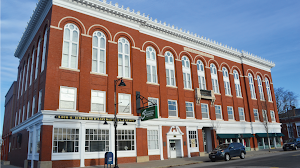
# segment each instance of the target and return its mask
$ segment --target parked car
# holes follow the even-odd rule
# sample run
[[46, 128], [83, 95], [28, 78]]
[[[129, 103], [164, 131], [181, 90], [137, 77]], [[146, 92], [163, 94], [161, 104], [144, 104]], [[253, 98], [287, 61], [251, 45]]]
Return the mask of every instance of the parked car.
[[232, 157], [236, 157], [238, 156], [242, 159], [244, 159], [246, 154], [245, 147], [240, 143], [225, 143], [218, 146], [218, 147], [212, 150], [209, 154], [209, 156], [210, 160], [214, 162], [215, 161], [218, 159], [224, 159], [226, 161], [230, 160]]
[[290, 139], [283, 144], [283, 149], [284, 151], [292, 149], [290, 150], [298, 150], [296, 149], [300, 147], [300, 138], [292, 138]]

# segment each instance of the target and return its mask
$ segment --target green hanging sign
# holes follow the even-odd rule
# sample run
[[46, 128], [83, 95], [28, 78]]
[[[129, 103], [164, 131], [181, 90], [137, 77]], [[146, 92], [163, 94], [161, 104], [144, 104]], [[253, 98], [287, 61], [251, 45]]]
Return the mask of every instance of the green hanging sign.
[[142, 111], [141, 114], [141, 120], [143, 121], [151, 119], [158, 118], [157, 110], [157, 106], [151, 106], [153, 107], [149, 107], [145, 109], [141, 110]]

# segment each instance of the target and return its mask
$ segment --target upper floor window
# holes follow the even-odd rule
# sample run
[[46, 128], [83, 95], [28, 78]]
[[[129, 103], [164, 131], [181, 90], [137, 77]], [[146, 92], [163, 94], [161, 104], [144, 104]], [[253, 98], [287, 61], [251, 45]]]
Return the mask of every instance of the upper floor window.
[[244, 108], [239, 107], [239, 109], [238, 107], [240, 121], [245, 121], [245, 119]]
[[36, 96], [34, 96], [32, 100], [32, 110], [31, 114], [32, 112], [31, 116], [33, 116], [35, 112], [36, 104], [35, 105], [36, 100]]
[[154, 49], [155, 48], [149, 47], [147, 47], [146, 50], [146, 55], [147, 71], [147, 82], [156, 83], [157, 83], [157, 74], [156, 57], [156, 53]]
[[258, 109], [253, 109], [254, 117], [255, 121], [258, 121], [259, 119]]
[[168, 107], [169, 117], [177, 117], [177, 101], [173, 100], [168, 100]]
[[118, 76], [121, 77], [130, 78], [130, 45], [127, 39], [123, 38], [120, 38], [118, 41]]
[[28, 57], [27, 66], [26, 75], [25, 88], [25, 92], [27, 90], [28, 82], [29, 66], [30, 60], [29, 55]]
[[201, 107], [202, 117], [203, 118], [209, 119], [209, 113], [208, 108], [208, 104], [205, 104], [201, 103]]
[[65, 25], [64, 30], [63, 45], [62, 64], [61, 66], [64, 67], [68, 68], [77, 69], [78, 67], [78, 54], [79, 36], [79, 31], [78, 27], [71, 23], [69, 23]]
[[165, 63], [166, 73], [166, 77], [167, 85], [172, 86], [176, 86], [175, 77], [174, 59], [174, 58], [171, 52], [167, 51], [165, 54]]
[[272, 97], [270, 87], [270, 83], [268, 79], [269, 78], [265, 78], [265, 82], [268, 96], [268, 101], [272, 101]]
[[249, 85], [251, 94], [251, 98], [254, 99], [256, 98], [255, 91], [254, 82], [253, 77], [251, 73], [248, 73]]
[[21, 88], [22, 86], [21, 95], [23, 94], [25, 80], [25, 73], [26, 65], [24, 65], [22, 77], [22, 84]]
[[229, 78], [229, 74], [227, 68], [223, 67], [222, 70], [224, 83], [225, 91], [226, 96], [227, 95], [231, 95], [230, 83]]
[[105, 74], [106, 72], [106, 37], [103, 33], [99, 31], [95, 31], [93, 34], [92, 55], [92, 72], [95, 72]]
[[267, 110], [262, 110], [263, 118], [264, 122], [267, 122], [268, 121]]
[[216, 119], [222, 119], [222, 110], [220, 105], [215, 105], [215, 109]]
[[186, 102], [186, 117], [193, 118], [194, 116], [194, 112], [193, 103], [191, 102]]
[[42, 39], [39, 39], [37, 51], [36, 65], [35, 68], [35, 78], [36, 80], [39, 71], [38, 70], [39, 66], [39, 62], [40, 58], [39, 60], [40, 56], [39, 58], [40, 54], [41, 40]]
[[44, 69], [45, 65], [45, 57], [47, 49], [46, 43], [47, 45], [47, 40], [48, 34], [47, 36], [48, 32], [48, 28], [46, 28], [44, 36], [43, 47], [42, 59], [41, 68], [41, 73]]
[[34, 66], [35, 54], [35, 48], [32, 53], [32, 55], [31, 59], [32, 57], [31, 62], [31, 69], [30, 80], [30, 84], [28, 85], [31, 85], [32, 81], [32, 77], [34, 73], [34, 68], [33, 70]]
[[40, 90], [39, 93], [38, 106], [38, 112], [40, 112], [42, 108], [42, 91], [44, 90]]
[[212, 63], [211, 65], [210, 63], [210, 67], [211, 75], [212, 83], [213, 91], [216, 93], [220, 93], [219, 90], [218, 79], [217, 70], [216, 66]]
[[132, 95], [128, 94], [119, 93], [118, 106], [118, 112], [120, 113], [124, 113], [131, 114], [131, 96]]
[[235, 70], [233, 71], [234, 79], [236, 94], [237, 97], [242, 97], [241, 90], [240, 82], [239, 77], [239, 75], [237, 71]]
[[271, 118], [272, 122], [273, 122], [277, 121], [275, 119], [275, 112], [271, 110], [270, 112], [271, 116]]
[[60, 89], [60, 96], [59, 105], [59, 109], [67, 110], [71, 110], [75, 111], [76, 109], [76, 100], [77, 88], [76, 88], [61, 86]]
[[233, 120], [234, 118], [233, 107], [229, 106], [227, 107], [228, 119]]
[[204, 69], [205, 69], [204, 65], [202, 61], [198, 60], [197, 63], [197, 70], [198, 78], [199, 88], [203, 90], [206, 90], [206, 86], [205, 73]]
[[190, 63], [189, 59], [185, 56], [183, 56], [182, 59], [182, 66], [183, 76], [184, 88], [192, 89], [190, 88], [192, 88], [191, 79], [190, 64]]
[[157, 98], [148, 97], [148, 107], [151, 107], [155, 105], [157, 106], [157, 114], [159, 117], [159, 99]]
[[30, 110], [30, 101], [28, 101], [27, 106], [27, 120], [29, 118]]
[[260, 100], [264, 100], [264, 94], [263, 90], [262, 81], [260, 76], [257, 76], [258, 88], [259, 88]]
[[104, 91], [100, 91], [92, 90], [91, 93], [91, 111], [96, 112], [105, 112], [105, 99], [106, 101], [105, 93]]

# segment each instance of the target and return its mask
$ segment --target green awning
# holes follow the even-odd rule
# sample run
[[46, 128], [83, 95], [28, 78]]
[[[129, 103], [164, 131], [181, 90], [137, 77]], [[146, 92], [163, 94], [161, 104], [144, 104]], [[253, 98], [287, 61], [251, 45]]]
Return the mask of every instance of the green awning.
[[271, 133], [274, 134], [274, 137], [278, 137], [285, 136], [284, 134], [280, 133]]
[[256, 133], [256, 137], [261, 137], [259, 138], [267, 137], [267, 133]]
[[[269, 137], [280, 137], [285, 135], [281, 133], [269, 133]], [[256, 133], [256, 137], [261, 137], [259, 138], [268, 137], [267, 134], [268, 133]]]
[[237, 138], [237, 134], [217, 134], [218, 139], [229, 138]]
[[248, 138], [255, 137], [251, 134], [242, 134], [240, 135], [244, 138]]

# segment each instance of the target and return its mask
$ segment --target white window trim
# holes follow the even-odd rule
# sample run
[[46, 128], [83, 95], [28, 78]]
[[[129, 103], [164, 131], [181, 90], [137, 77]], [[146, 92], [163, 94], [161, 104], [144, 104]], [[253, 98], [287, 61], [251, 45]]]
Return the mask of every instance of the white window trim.
[[[253, 113], [255, 121], [259, 121], [259, 114], [258, 109], [253, 109]], [[255, 118], [255, 113], [258, 113], [257, 114], [257, 119]], [[255, 112], [255, 111], [256, 111], [257, 112]]]
[[[272, 122], [276, 122], [276, 120], [275, 111], [271, 110], [270, 109], [271, 120]], [[273, 114], [273, 115], [272, 116], [272, 114]]]
[[[181, 60], [182, 62], [183, 60], [185, 65], [187, 63], [189, 67], [184, 67], [186, 66], [182, 65], [183, 78], [184, 86], [185, 89], [192, 89], [191, 71], [190, 68], [191, 67], [189, 58], [187, 56], [183, 56]], [[183, 59], [187, 58], [186, 59], [186, 60]]]
[[[95, 71], [93, 71], [93, 64], [92, 65], [92, 72], [102, 74], [106, 74], [106, 47], [107, 47], [106, 42], [107, 41], [106, 37], [104, 33], [100, 31], [96, 31], [93, 33], [92, 42], [93, 44], [93, 37], [96, 35], [98, 39], [98, 45], [97, 47], [92, 44], [92, 51], [93, 53], [93, 49], [97, 49], [98, 53], [97, 51], [97, 60], [96, 58], [97, 66], [96, 64], [97, 70]], [[100, 72], [100, 54], [101, 56], [100, 51], [103, 50], [104, 50], [104, 72]], [[101, 38], [104, 38], [105, 44], [104, 48], [101, 48]], [[101, 34], [101, 36], [98, 36], [97, 33], [100, 32]], [[93, 62], [93, 58], [92, 57], [92, 62]]]
[[[211, 73], [212, 85], [213, 89], [215, 93], [220, 93], [219, 85], [218, 80], [218, 71], [215, 65], [216, 64], [211, 63], [210, 66]], [[216, 73], [215, 75], [212, 70], [213, 68]]]
[[[185, 106], [187, 102], [188, 103], [191, 103], [192, 105], [192, 109], [193, 117], [187, 117], [187, 116], [186, 114], [186, 118], [195, 118], [195, 111], [194, 113], [195, 109], [194, 111], [194, 106], [193, 102], [185, 101]], [[187, 111], [186, 112], [187, 114]]]
[[[205, 90], [206, 90], [206, 84], [205, 71], [205, 67], [202, 61], [198, 60], [197, 63], [197, 68], [198, 80], [199, 88]], [[198, 67], [203, 66], [203, 71], [201, 70], [202, 69]], [[204, 81], [201, 80], [204, 79]]]
[[[159, 98], [148, 97], [149, 102], [151, 98], [152, 99], [156, 99], [157, 101], [157, 111], [158, 115], [157, 113], [158, 117], [160, 117], [159, 108]], [[148, 101], [148, 105], [149, 107], [149, 103]]]
[[251, 96], [252, 99], [256, 99], [256, 94], [255, 90], [254, 79], [251, 73], [248, 73], [249, 84]]
[[227, 106], [227, 115], [229, 116], [228, 112], [228, 108], [231, 108], [232, 112], [232, 115], [233, 119], [229, 119], [229, 118], [228, 116], [228, 120], [235, 120], [234, 112], [234, 108], [231, 106]]
[[202, 119], [210, 119], [209, 111], [208, 104], [204, 103], [201, 103], [201, 115], [202, 113], [203, 115], [202, 109], [202, 105], [205, 105], [207, 109], [208, 118], [207, 116], [207, 118], [203, 118], [203, 116], [202, 114]]
[[[223, 75], [223, 79], [225, 91], [225, 95], [232, 95], [231, 92], [231, 88], [230, 84], [229, 75], [227, 68], [223, 67], [222, 70]], [[226, 72], [226, 76], [225, 74]], [[226, 86], [227, 84], [227, 88]]]
[[31, 69], [30, 78], [30, 82], [29, 87], [32, 83], [32, 79], [34, 72], [35, 69], [32, 67], [34, 67], [35, 53], [36, 49], [34, 49], [32, 53], [31, 59], [32, 57], [31, 62]]
[[[199, 152], [199, 146], [198, 131], [195, 129], [189, 129], [187, 134], [188, 138], [188, 146], [190, 150], [190, 152]], [[190, 141], [189, 134], [190, 136], [189, 131], [196, 131], [196, 137], [197, 143], [197, 147], [190, 147]]]
[[35, 73], [35, 78], [33, 79], [36, 79], [38, 74], [39, 70], [38, 71], [39, 65], [40, 52], [41, 42], [41, 38], [40, 38], [38, 43], [37, 54], [36, 62]]
[[21, 91], [21, 95], [23, 95], [24, 88], [25, 78], [25, 73], [26, 65], [24, 65], [23, 72], [22, 82], [22, 86], [20, 87], [22, 87]]
[[[91, 90], [91, 102], [90, 106], [91, 112], [102, 113], [106, 113], [106, 92], [105, 91], [95, 90]], [[104, 98], [103, 96], [104, 102], [103, 103], [104, 107], [104, 111], [93, 111], [92, 108], [92, 93], [94, 92], [100, 92], [104, 93]]]
[[[146, 70], [148, 65], [149, 67], [150, 65], [150, 81], [148, 81], [148, 71], [147, 74], [147, 82], [154, 83], [158, 83], [157, 67], [156, 56], [157, 58], [156, 53], [156, 52], [154, 48], [149, 46], [146, 49]], [[155, 57], [155, 59], [153, 59], [155, 60], [151, 59], [151, 53], [154, 53]], [[150, 58], [147, 57], [147, 52], [150, 52]], [[153, 67], [155, 67], [155, 74], [153, 74]], [[147, 51], [151, 48], [154, 51]], [[154, 80], [153, 75], [155, 75], [155, 79]]]
[[[168, 117], [170, 118], [174, 117], [178, 117], [178, 107], [177, 100], [174, 100], [168, 99]], [[170, 116], [169, 113], [169, 101], [175, 102], [176, 104], [176, 116]]]
[[31, 111], [32, 115], [31, 116], [35, 115], [34, 114], [35, 109], [36, 105], [35, 106], [36, 100], [35, 101], [36, 97], [35, 95], [32, 100], [32, 110], [31, 108], [32, 113]]
[[272, 95], [270, 86], [270, 82], [269, 82], [268, 78], [265, 78], [265, 82], [267, 91], [268, 99], [269, 102], [272, 102]]
[[149, 132], [148, 131], [157, 131], [157, 142], [158, 146], [157, 147], [159, 148], [155, 149], [149, 149], [149, 148], [147, 145], [148, 150], [148, 154], [151, 155], [156, 155], [160, 153], [160, 149], [159, 140], [160, 139], [159, 130], [157, 129], [147, 129], [147, 143], [149, 142], [148, 135]]
[[[60, 86], [59, 99], [59, 110], [75, 111], [76, 111], [77, 103], [77, 88], [74, 87]], [[61, 88], [74, 89], [75, 90], [74, 93], [75, 91], [74, 100], [74, 105], [73, 109], [64, 109], [60, 107], [61, 105], [60, 106], [61, 102], [60, 104], [61, 98]]]
[[[234, 80], [236, 91], [236, 96], [238, 97], [242, 97], [241, 87], [240, 82], [239, 74], [235, 69], [233, 72], [234, 76]], [[238, 79], [235, 78], [235, 74], [236, 75]], [[238, 84], [239, 88], [236, 87]]]
[[44, 36], [43, 47], [42, 60], [41, 67], [41, 71], [42, 73], [45, 67], [45, 59], [47, 48], [47, 44], [48, 32], [48, 28], [46, 28]]
[[[244, 108], [240, 107], [238, 107], [239, 117], [240, 121], [246, 121], [245, 119], [245, 115]], [[240, 119], [241, 114], [240, 116], [240, 109], [242, 109], [244, 118], [243, 120]]]
[[265, 100], [264, 95], [263, 87], [262, 84], [262, 80], [260, 76], [257, 76], [258, 88], [259, 88], [260, 100]]
[[[131, 94], [119, 93], [118, 94], [118, 114], [132, 114], [131, 103], [132, 105], [131, 98]], [[130, 102], [126, 107], [130, 108], [129, 109], [129, 113], [119, 112], [120, 97], [120, 95], [124, 95], [129, 96], [129, 100]]]
[[29, 116], [30, 110], [29, 112], [30, 108], [30, 101], [28, 101], [27, 106], [27, 118], [28, 120]]
[[266, 121], [269, 122], [268, 119], [267, 110], [262, 110], [263, 120], [264, 123]]
[[25, 116], [25, 105], [23, 105], [22, 116], [22, 122], [24, 122]]
[[41, 110], [42, 102], [42, 94], [43, 90], [42, 89], [39, 91], [39, 95], [38, 106], [38, 112], [42, 111]]
[[222, 110], [222, 106], [220, 105], [215, 105], [215, 115], [217, 116], [216, 110], [216, 106], [219, 106], [220, 108], [220, 112], [221, 118], [217, 118], [216, 116], [216, 120], [223, 120]]
[[[120, 76], [119, 72], [119, 68], [118, 71], [118, 76], [121, 77], [127, 78], [131, 78], [131, 57], [130, 44], [127, 39], [126, 39], [122, 37], [120, 39], [119, 37], [118, 44], [118, 55], [121, 54], [122, 56], [122, 73]], [[125, 67], [125, 56], [127, 55], [129, 58], [129, 63], [128, 72], [128, 76], [126, 76], [125, 69], [126, 65]], [[125, 40], [124, 44], [122, 41], [121, 43], [122, 47], [122, 51], [124, 52], [120, 53], [119, 50], [119, 44], [122, 39], [123, 39]], [[125, 44], [128, 43], [128, 53], [129, 54], [125, 54]], [[118, 57], [118, 69], [119, 67], [119, 55]]]
[[[168, 52], [165, 52], [165, 58], [167, 56], [168, 58], [168, 60], [171, 56], [173, 60], [173, 62], [171, 63], [168, 62], [170, 61], [166, 62], [165, 63], [166, 72], [168, 69], [169, 75], [169, 85], [168, 84], [167, 78], [166, 81], [167, 81], [166, 84], [168, 86], [171, 86], [176, 87], [176, 77], [175, 73], [176, 75], [174, 64], [175, 64], [174, 60], [175, 62], [173, 54], [171, 52], [167, 51]], [[171, 78], [172, 80], [171, 71], [172, 69], [174, 73], [174, 85], [172, 85]], [[170, 53], [170, 57], [168, 56], [167, 55], [167, 53]]]
[[28, 78], [29, 70], [29, 66], [30, 58], [28, 58], [27, 65], [26, 77], [25, 86], [25, 92], [27, 90], [28, 84]]

